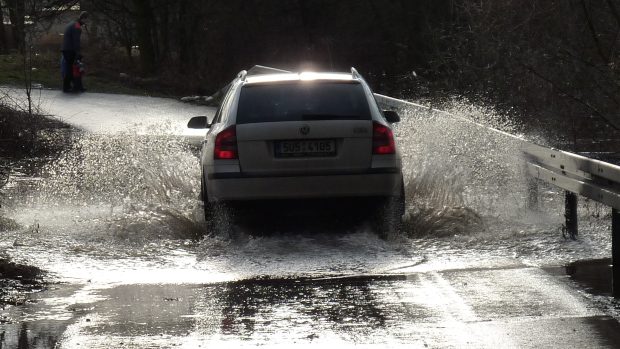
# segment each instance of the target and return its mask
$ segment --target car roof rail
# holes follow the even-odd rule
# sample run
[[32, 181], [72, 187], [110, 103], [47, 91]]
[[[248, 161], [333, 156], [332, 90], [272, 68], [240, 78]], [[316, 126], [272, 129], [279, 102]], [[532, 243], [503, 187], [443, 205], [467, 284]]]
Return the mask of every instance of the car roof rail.
[[242, 80], [240, 81], [245, 81], [246, 79], [246, 77], [248, 73], [246, 70], [244, 70], [240, 71], [237, 75], [237, 79]]
[[359, 73], [354, 67], [351, 67], [351, 73], [354, 78], [362, 79], [363, 81], [363, 77]]
[[270, 67], [259, 65], [254, 65], [253, 67], [247, 70], [247, 75], [249, 76], [253, 75], [268, 74], [281, 73], [283, 74], [292, 73], [291, 71]]

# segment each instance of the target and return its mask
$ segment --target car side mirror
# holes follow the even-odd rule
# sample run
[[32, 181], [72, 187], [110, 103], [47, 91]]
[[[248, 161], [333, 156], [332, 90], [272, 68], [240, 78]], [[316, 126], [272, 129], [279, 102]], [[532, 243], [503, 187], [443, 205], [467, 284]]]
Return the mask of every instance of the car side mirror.
[[401, 121], [400, 117], [396, 111], [388, 110], [384, 110], [383, 112], [384, 116], [389, 123], [394, 123], [399, 122]]
[[206, 116], [195, 116], [197, 117], [192, 117], [189, 121], [187, 125], [188, 128], [195, 129], [200, 129], [209, 128], [210, 126], [208, 119]]

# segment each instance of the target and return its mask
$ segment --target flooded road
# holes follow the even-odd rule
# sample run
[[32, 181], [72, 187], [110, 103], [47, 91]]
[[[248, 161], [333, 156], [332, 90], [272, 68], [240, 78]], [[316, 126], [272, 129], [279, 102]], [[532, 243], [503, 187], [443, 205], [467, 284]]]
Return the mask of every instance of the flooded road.
[[[407, 110], [395, 132], [403, 146], [408, 203], [404, 231], [386, 239], [379, 238], [365, 222], [342, 226], [342, 217], [290, 217], [276, 212], [265, 215], [263, 221], [235, 224], [209, 232], [199, 199], [199, 167], [195, 151], [185, 143], [183, 123], [193, 115], [210, 115], [214, 110], [163, 99], [87, 94], [59, 102], [60, 92], [43, 91], [41, 104], [60, 114], [57, 104], [74, 113], [68, 121], [83, 130], [57, 159], [42, 161], [33, 172], [15, 177], [6, 189], [0, 214], [15, 221], [20, 228], [1, 231], [0, 246], [14, 261], [46, 270], [49, 290], [31, 295], [31, 301], [23, 306], [4, 308], [0, 325], [0, 348], [133, 348], [278, 346], [282, 347], [318, 345], [439, 348], [486, 347], [616, 347], [620, 345], [613, 301], [589, 298], [578, 286], [546, 268], [586, 259], [610, 257], [609, 211], [595, 203], [580, 203], [580, 239], [573, 241], [562, 238], [563, 197], [551, 188], [540, 188], [541, 210], [533, 212], [525, 207], [527, 191], [518, 144], [450, 119]], [[455, 103], [453, 112], [479, 119], [486, 111]], [[511, 129], [490, 116], [483, 120], [487, 125]]]
[[[468, 347], [485, 348], [518, 348], [615, 347], [620, 341], [617, 322], [583, 303], [583, 299], [551, 276], [537, 269], [520, 267], [477, 271], [460, 270], [392, 276], [302, 279], [273, 279], [251, 280], [206, 285], [132, 284], [81, 292], [74, 304], [64, 308], [56, 303], [57, 310], [48, 310], [48, 314], [70, 317], [71, 321], [43, 319], [42, 305], [35, 306], [40, 314], [26, 325], [29, 343], [62, 342], [62, 347], [113, 348], [196, 348], [257, 346], [324, 345], [344, 347], [362, 346], [456, 348]], [[6, 339], [23, 336], [16, 325], [16, 333], [6, 332]], [[48, 298], [45, 302], [57, 303], [59, 298]]]

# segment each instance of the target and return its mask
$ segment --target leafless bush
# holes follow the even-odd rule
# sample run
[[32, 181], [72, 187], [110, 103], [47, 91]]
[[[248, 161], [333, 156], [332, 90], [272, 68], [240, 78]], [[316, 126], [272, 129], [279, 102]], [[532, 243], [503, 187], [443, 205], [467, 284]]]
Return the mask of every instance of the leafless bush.
[[68, 132], [59, 132], [60, 129], [70, 131], [70, 127], [62, 122], [53, 118], [49, 118], [39, 112], [37, 107], [32, 109], [36, 112], [31, 113], [18, 105], [10, 102], [5, 98], [0, 98], [0, 158], [19, 159], [28, 156], [44, 156], [56, 153], [63, 148], [68, 140]]

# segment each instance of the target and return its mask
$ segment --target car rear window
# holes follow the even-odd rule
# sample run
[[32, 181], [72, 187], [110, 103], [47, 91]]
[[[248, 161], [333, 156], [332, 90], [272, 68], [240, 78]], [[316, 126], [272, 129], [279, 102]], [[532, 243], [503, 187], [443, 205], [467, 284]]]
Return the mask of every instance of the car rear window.
[[287, 83], [246, 85], [241, 89], [236, 119], [236, 124], [290, 121], [330, 120], [371, 120], [369, 107], [363, 87], [360, 83], [354, 82], [297, 82]]

